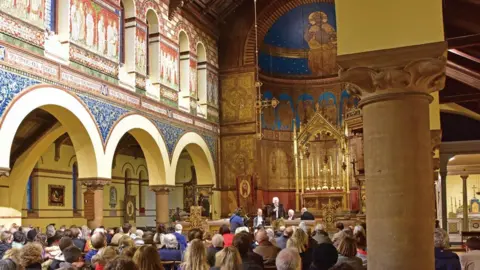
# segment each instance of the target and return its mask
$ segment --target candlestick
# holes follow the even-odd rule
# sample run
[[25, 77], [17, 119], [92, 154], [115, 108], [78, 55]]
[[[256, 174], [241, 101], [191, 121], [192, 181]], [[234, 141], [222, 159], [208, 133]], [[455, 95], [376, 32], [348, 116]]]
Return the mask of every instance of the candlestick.
[[306, 160], [306, 189], [307, 191], [310, 190], [309, 185], [309, 166], [308, 157]]

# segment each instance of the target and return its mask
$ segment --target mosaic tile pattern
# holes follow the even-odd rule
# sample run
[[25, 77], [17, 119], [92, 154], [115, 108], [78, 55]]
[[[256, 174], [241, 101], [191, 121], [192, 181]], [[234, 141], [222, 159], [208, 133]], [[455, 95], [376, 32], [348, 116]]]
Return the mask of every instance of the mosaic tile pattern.
[[97, 124], [100, 130], [104, 144], [115, 122], [122, 116], [128, 112], [128, 110], [124, 108], [120, 107], [92, 98], [88, 96], [79, 94], [79, 96], [87, 106], [94, 117]]
[[216, 139], [212, 137], [204, 135], [203, 137], [209, 149], [214, 160], [215, 162], [216, 158], [216, 152], [217, 154], [216, 147]]
[[161, 122], [157, 120], [153, 120], [162, 134], [165, 141], [170, 158], [172, 157], [176, 144], [180, 138], [185, 132], [185, 129], [181, 128]]
[[7, 107], [16, 95], [26, 88], [40, 83], [38, 81], [5, 71], [0, 69], [0, 116], [2, 116]]

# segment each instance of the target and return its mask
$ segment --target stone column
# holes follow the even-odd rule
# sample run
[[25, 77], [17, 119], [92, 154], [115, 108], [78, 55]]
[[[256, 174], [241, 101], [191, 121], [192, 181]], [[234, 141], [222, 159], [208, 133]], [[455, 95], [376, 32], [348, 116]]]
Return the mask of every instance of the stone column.
[[156, 222], [157, 224], [162, 223], [168, 223], [169, 221], [169, 212], [168, 193], [174, 188], [171, 186], [162, 185], [160, 186], [150, 186], [150, 189], [155, 192], [156, 196]]
[[103, 206], [104, 208], [103, 197], [104, 199], [103, 192], [104, 186], [110, 184], [111, 180], [107, 179], [93, 178], [95, 179], [78, 179], [81, 181], [82, 185], [86, 186], [87, 190], [84, 194], [84, 214], [87, 221], [87, 226], [92, 229], [96, 228], [103, 225]]
[[467, 184], [467, 180], [469, 176], [470, 175], [461, 175], [461, 177], [463, 181], [463, 205], [463, 222], [462, 231], [469, 231], [469, 227], [468, 208], [468, 199]]
[[368, 230], [372, 233], [367, 233], [369, 270], [401, 270], [405, 269], [420, 270], [434, 268], [433, 240], [434, 226], [434, 203], [431, 196], [431, 188], [432, 164], [429, 119], [429, 104], [432, 99], [429, 93], [440, 90], [444, 87], [446, 58], [446, 42], [435, 43], [339, 56], [338, 61], [341, 67], [340, 78], [347, 83], [346, 87], [348, 91], [361, 97], [360, 106], [363, 112], [365, 178], [369, 180], [366, 189], [366, 203], [369, 207], [367, 214]]

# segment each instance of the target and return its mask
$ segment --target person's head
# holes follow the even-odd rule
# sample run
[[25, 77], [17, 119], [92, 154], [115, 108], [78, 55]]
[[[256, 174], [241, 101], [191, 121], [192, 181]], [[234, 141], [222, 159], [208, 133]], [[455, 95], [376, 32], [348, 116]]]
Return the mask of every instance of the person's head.
[[72, 239], [76, 239], [79, 238], [80, 232], [79, 228], [75, 227], [70, 229], [71, 233], [71, 235]]
[[104, 234], [102, 233], [94, 233], [91, 238], [91, 243], [93, 248], [98, 250], [106, 246], [106, 238]]
[[177, 249], [178, 247], [178, 241], [175, 235], [171, 234], [166, 234], [163, 239], [163, 242], [166, 248], [169, 249]]
[[215, 258], [215, 266], [223, 270], [238, 270], [243, 269], [242, 264], [241, 266], [242, 261], [239, 253], [236, 247], [230, 246], [231, 247], [226, 247], [220, 251], [216, 253]]
[[357, 247], [358, 248], [362, 250], [366, 250], [367, 245], [366, 236], [360, 233], [355, 236]]
[[326, 270], [330, 269], [333, 265], [335, 265], [338, 259], [338, 252], [336, 248], [331, 244], [327, 243], [323, 243], [316, 246], [313, 250], [313, 258], [312, 265], [313, 265], [319, 270]]
[[240, 233], [241, 232], [245, 232], [249, 233], [249, 231], [248, 227], [244, 226], [236, 228], [235, 233], [236, 234]]
[[308, 236], [305, 231], [302, 230], [302, 229], [298, 229], [293, 233], [292, 237], [289, 238], [287, 242], [287, 247], [289, 248], [293, 248], [297, 249], [298, 252], [301, 253], [305, 252], [308, 244]]
[[27, 236], [27, 241], [29, 242], [33, 242], [35, 238], [38, 233], [39, 232], [35, 229], [32, 229], [28, 231]]
[[21, 249], [15, 248], [13, 248], [8, 250], [4, 253], [3, 258], [0, 258], [4, 260], [9, 259], [15, 262], [15, 264], [19, 265], [21, 262]]
[[468, 239], [467, 238], [466, 245], [468, 251], [475, 250], [480, 250], [480, 238], [478, 237], [472, 237]]
[[229, 226], [225, 224], [223, 224], [219, 229], [219, 234], [223, 235], [225, 234], [229, 234], [230, 232]]
[[442, 248], [442, 249], [447, 247], [448, 240], [448, 236], [440, 229], [436, 229], [434, 233], [434, 246], [437, 248]]
[[142, 238], [143, 238], [144, 232], [142, 230], [138, 229], [137, 229], [135, 233], [137, 236], [137, 237]]
[[289, 217], [293, 217], [294, 215], [294, 210], [293, 209], [289, 209], [288, 211], [288, 215]]
[[153, 245], [154, 243], [154, 233], [150, 231], [146, 231], [146, 233], [145, 231], [142, 237], [143, 242], [144, 240], [144, 244], [148, 244]]
[[73, 242], [71, 238], [69, 237], [62, 237], [59, 242], [59, 247], [62, 252], [64, 252], [62, 251], [68, 247], [73, 246]]
[[260, 245], [269, 242], [268, 236], [265, 230], [263, 229], [259, 229], [261, 230], [258, 230], [255, 236], [255, 238], [256, 242]]
[[275, 234], [272, 228], [268, 228], [265, 230], [266, 232], [269, 240], [270, 242], [273, 238], [274, 240]]
[[357, 225], [354, 227], [353, 234], [356, 235], [361, 234], [365, 236], [366, 234], [366, 233], [363, 227], [359, 225]]
[[138, 248], [133, 257], [133, 260], [139, 269], [144, 270], [162, 270], [164, 269], [161, 263], [161, 260], [159, 255], [157, 251], [153, 246], [146, 245]]
[[201, 269], [205, 267], [209, 268], [208, 267], [206, 256], [206, 250], [205, 246], [202, 241], [198, 239], [194, 239], [187, 248], [186, 252], [185, 253], [184, 263], [182, 269], [188, 270], [193, 268], [197, 269]]
[[72, 238], [72, 233], [71, 229], [65, 229], [64, 232], [64, 236], [71, 238]]
[[293, 227], [289, 226], [291, 227], [287, 227], [284, 231], [283, 234], [286, 238], [290, 238], [293, 234]]
[[48, 238], [54, 236], [56, 231], [54, 224], [49, 224], [46, 228], [46, 234]]
[[35, 242], [40, 244], [44, 247], [47, 246], [48, 242], [47, 244], [47, 235], [43, 233], [39, 233], [35, 236], [34, 241]]
[[120, 254], [121, 256], [125, 256], [129, 258], [133, 258], [134, 255], [137, 250], [137, 247], [134, 246], [131, 246], [121, 249]]
[[74, 246], [70, 246], [66, 248], [62, 251], [65, 259], [65, 262], [72, 263], [77, 262], [81, 259], [82, 255], [82, 253], [80, 249], [78, 247]]
[[303, 213], [307, 212], [307, 207], [306, 209], [305, 207], [301, 209], [301, 214], [305, 214]]
[[279, 204], [279, 198], [277, 197], [273, 197], [272, 201], [273, 205], [277, 207]]
[[315, 227], [315, 231], [325, 231], [325, 226], [322, 224], [317, 224]]
[[213, 247], [220, 248], [224, 246], [224, 237], [220, 234], [215, 234], [212, 238], [212, 243]]
[[301, 223], [300, 221], [298, 228], [301, 229], [308, 234], [309, 234], [309, 229], [304, 221], [302, 221]]
[[258, 210], [257, 208], [257, 216], [262, 216], [263, 214], [263, 210], [259, 208]]
[[344, 224], [340, 222], [337, 222], [336, 225], [336, 227], [338, 231], [342, 231], [344, 228]]
[[106, 246], [108, 247], [103, 247], [99, 250], [97, 254], [92, 257], [92, 261], [91, 259], [93, 265], [98, 264], [104, 266], [109, 262], [114, 259], [117, 255], [117, 252], [115, 248], [110, 246]]
[[277, 255], [275, 263], [277, 270], [300, 270], [302, 266], [301, 262], [301, 258], [297, 250], [293, 248], [285, 248], [277, 254]]
[[5, 260], [0, 260], [0, 270], [16, 270], [20, 268], [13, 260], [9, 259], [3, 259]]
[[156, 232], [159, 234], [164, 234], [166, 233], [166, 229], [164, 224], [158, 224], [156, 228]]
[[252, 241], [251, 238], [250, 234], [246, 232], [241, 232], [235, 235], [232, 243], [238, 250], [240, 254], [241, 255], [245, 255], [250, 250]]
[[127, 247], [131, 247], [136, 246], [132, 238], [127, 235], [125, 235], [121, 237], [119, 241], [119, 249], [122, 249]]
[[29, 243], [23, 247], [21, 251], [21, 264], [24, 268], [30, 265], [38, 263], [42, 263], [43, 261], [42, 255], [43, 249], [41, 245], [37, 243]]
[[352, 257], [356, 256], [357, 250], [356, 242], [354, 238], [347, 236], [348, 237], [343, 237], [340, 241], [337, 248], [339, 254], [340, 254], [346, 257]]
[[24, 233], [20, 231], [16, 231], [13, 235], [13, 241], [17, 243], [24, 244], [25, 244], [26, 241], [26, 237]]
[[180, 224], [176, 224], [175, 227], [175, 232], [180, 233], [181, 235], [183, 228], [184, 227]]
[[3, 243], [11, 243], [13, 241], [13, 237], [11, 233], [9, 231], [5, 231], [0, 234], [0, 241]]
[[65, 231], [66, 230], [66, 226], [65, 225], [61, 225], [63, 226], [60, 226], [59, 230], [61, 231]]
[[197, 228], [194, 228], [190, 230], [188, 234], [188, 241], [190, 242], [194, 240], [194, 239], [203, 240], [203, 234], [202, 230], [201, 230]]
[[129, 234], [132, 227], [131, 224], [127, 223], [125, 223], [122, 225], [122, 229], [123, 233], [128, 234]]
[[130, 260], [130, 258], [123, 256], [119, 256], [109, 262], [105, 265], [104, 270], [138, 270], [138, 268], [131, 258]]

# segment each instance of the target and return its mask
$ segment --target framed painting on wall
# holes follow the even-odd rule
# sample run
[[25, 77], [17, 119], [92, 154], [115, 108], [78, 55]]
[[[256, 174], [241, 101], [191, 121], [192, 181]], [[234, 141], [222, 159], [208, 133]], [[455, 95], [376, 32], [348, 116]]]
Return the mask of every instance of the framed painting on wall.
[[51, 206], [65, 206], [65, 186], [61, 185], [48, 185], [48, 205]]

